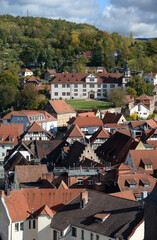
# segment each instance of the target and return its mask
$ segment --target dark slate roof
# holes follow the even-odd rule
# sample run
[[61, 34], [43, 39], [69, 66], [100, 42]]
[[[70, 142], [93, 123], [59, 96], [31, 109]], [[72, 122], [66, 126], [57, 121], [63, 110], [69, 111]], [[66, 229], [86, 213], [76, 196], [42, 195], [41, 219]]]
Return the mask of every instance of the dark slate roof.
[[17, 164], [18, 165], [29, 165], [29, 163], [20, 152], [17, 152], [13, 157], [5, 162], [4, 166], [3, 166], [5, 171], [15, 170], [14, 169]]
[[104, 125], [106, 123], [118, 123], [118, 122], [122, 115], [121, 113], [114, 113], [106, 112], [105, 116], [104, 116], [103, 121]]
[[[133, 232], [136, 227], [143, 219], [143, 210], [139, 209], [140, 204], [139, 202], [108, 195], [103, 193], [92, 190], [88, 190], [89, 196], [89, 201], [84, 209], [80, 208], [80, 196], [78, 196], [56, 213], [53, 218], [51, 224], [51, 228], [62, 231], [70, 225], [76, 226], [108, 237], [114, 237], [116, 236], [123, 239], [127, 239]], [[104, 222], [95, 222], [95, 217], [93, 216], [97, 214], [103, 212], [111, 214]]]
[[85, 148], [85, 145], [77, 141], [76, 141], [71, 145], [66, 158], [66, 162], [64, 162], [64, 166], [68, 166], [66, 167], [70, 166], [73, 167], [75, 163], [75, 166], [79, 166], [79, 158], [83, 152]]
[[[131, 149], [135, 149], [136, 145], [137, 147], [138, 142], [136, 142], [135, 141], [134, 138], [131, 137], [127, 135], [123, 134], [119, 132], [116, 132], [115, 134], [111, 136], [108, 140], [96, 149], [96, 152], [97, 156], [105, 160], [106, 161], [111, 163], [111, 165], [119, 164], [119, 163], [123, 162], [130, 148]], [[135, 144], [133, 144], [134, 142], [135, 142]]]

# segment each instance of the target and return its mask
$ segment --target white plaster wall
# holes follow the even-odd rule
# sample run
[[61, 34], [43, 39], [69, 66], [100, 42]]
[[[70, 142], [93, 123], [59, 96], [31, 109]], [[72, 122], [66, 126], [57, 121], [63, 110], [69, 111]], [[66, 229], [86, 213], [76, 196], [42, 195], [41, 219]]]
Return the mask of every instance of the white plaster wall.
[[23, 240], [24, 232], [23, 230], [20, 230], [20, 222], [18, 222], [19, 224], [19, 231], [15, 231], [15, 226], [16, 222], [15, 222], [11, 224], [11, 228], [12, 236], [11, 240]]
[[[6, 155], [6, 151], [13, 148], [15, 146], [12, 144], [7, 143], [3, 143], [1, 144], [0, 145], [0, 161], [2, 161], [3, 162]], [[3, 152], [5, 154], [3, 157]]]
[[130, 240], [143, 240], [144, 238], [144, 221], [136, 230], [131, 238], [128, 239]]
[[38, 240], [51, 240], [50, 230], [51, 218], [47, 215], [42, 215], [38, 217]]
[[[34, 240], [32, 239], [38, 240], [38, 222], [36, 219], [36, 228], [34, 229], [30, 228], [32, 229], [29, 229], [29, 220], [27, 220], [24, 222], [24, 226], [23, 239], [20, 240]], [[31, 226], [33, 225], [33, 219], [31, 219], [32, 223], [31, 221], [32, 225]], [[11, 240], [15, 240], [17, 239], [13, 239]]]
[[150, 115], [150, 111], [146, 108], [144, 106], [140, 105], [140, 112], [138, 109], [138, 105], [134, 106], [130, 111], [130, 115], [134, 113], [135, 112], [137, 112], [138, 116], [145, 119]]

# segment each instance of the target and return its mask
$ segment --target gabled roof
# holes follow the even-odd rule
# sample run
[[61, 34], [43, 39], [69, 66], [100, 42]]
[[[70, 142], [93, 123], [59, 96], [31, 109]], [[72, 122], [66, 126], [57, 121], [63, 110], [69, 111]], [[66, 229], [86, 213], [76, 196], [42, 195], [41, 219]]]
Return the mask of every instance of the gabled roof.
[[53, 69], [49, 70], [51, 69], [49, 69], [45, 72], [48, 72], [50, 74], [55, 74], [57, 72]]
[[90, 127], [94, 126], [93, 127], [95, 126], [100, 127], [98, 126], [103, 126], [103, 123], [101, 119], [97, 117], [76, 117], [78, 118], [74, 118], [70, 119], [68, 123], [71, 124], [77, 124], [79, 128], [80, 127]]
[[41, 178], [43, 173], [48, 173], [47, 166], [45, 165], [28, 165], [26, 166], [16, 166], [15, 169], [17, 180], [19, 184], [22, 183], [32, 182], [36, 182]]
[[34, 73], [32, 71], [27, 68], [23, 68], [20, 70], [18, 71], [23, 73], [27, 72], [31, 72]]
[[63, 180], [62, 180], [58, 188], [59, 189], [70, 189], [68, 187]]
[[157, 123], [154, 119], [150, 119], [145, 121], [152, 129], [157, 129]]
[[68, 104], [63, 100], [50, 100], [49, 102], [52, 107], [57, 114], [66, 113], [76, 113], [72, 107], [72, 106]]
[[27, 81], [27, 83], [33, 82], [39, 85], [39, 80], [37, 79], [33, 76], [31, 76]]
[[126, 191], [118, 192], [116, 192], [109, 195], [114, 196], [122, 198], [131, 200], [136, 201], [136, 200], [132, 191], [130, 190]]
[[90, 143], [92, 143], [97, 139], [106, 139], [110, 138], [110, 134], [108, 132], [105, 128], [101, 126], [102, 127], [98, 127], [100, 128], [92, 135], [90, 139]]
[[[143, 172], [150, 173], [152, 173], [152, 171], [153, 170], [157, 170], [157, 163], [156, 158], [157, 154], [157, 150], [156, 149], [154, 150], [130, 150], [130, 154], [134, 165], [135, 169], [139, 170]], [[147, 159], [148, 164], [152, 163], [152, 169], [152, 170], [150, 170], [146, 170], [140, 165], [141, 161], [145, 164], [145, 163]]]
[[85, 139], [85, 135], [84, 134], [78, 126], [77, 124], [73, 124], [66, 133], [64, 137], [63, 138], [63, 139], [67, 139], [69, 137], [73, 138], [74, 137], [80, 137], [81, 139], [81, 137]]
[[15, 170], [14, 169], [16, 165], [29, 165], [29, 163], [20, 152], [16, 152], [18, 153], [14, 154], [12, 158], [5, 162], [3, 168], [4, 166], [4, 170], [8, 172], [9, 171]]
[[153, 98], [144, 94], [135, 99], [136, 102], [137, 100], [140, 101], [149, 100], [153, 100]]
[[[138, 202], [109, 195], [96, 191], [88, 190], [88, 196], [90, 200], [87, 203], [84, 209], [80, 208], [80, 198], [79, 196], [74, 199], [66, 205], [57, 213], [54, 216], [51, 223], [51, 228], [59, 231], [63, 231], [69, 226], [73, 226], [78, 227], [82, 229], [100, 234], [109, 238], [116, 238], [115, 237], [122, 239], [128, 239], [129, 237], [134, 231], [138, 225], [143, 219], [143, 210], [139, 209], [140, 203]], [[104, 212], [110, 214], [108, 218], [104, 221], [99, 222], [95, 221], [96, 214]]]
[[[119, 132], [117, 132], [111, 136], [108, 140], [96, 149], [96, 154], [97, 152], [98, 157], [102, 158], [103, 160], [108, 162], [112, 165], [115, 165], [124, 162], [126, 156], [129, 150], [130, 149], [134, 149], [137, 145], [140, 142], [135, 142], [135, 139], [131, 137], [126, 135]], [[133, 145], [133, 143], [134, 143], [137, 143]]]
[[31, 132], [35, 133], [33, 132], [40, 133], [42, 132], [45, 133], [48, 138], [52, 140], [54, 138], [53, 134], [48, 131], [44, 130], [37, 122], [33, 122], [33, 124], [26, 130], [22, 136], [23, 137], [28, 133], [33, 133]]
[[[13, 223], [14, 222], [21, 221], [30, 218], [32, 213], [32, 209], [34, 210], [33, 217], [36, 217], [41, 214], [47, 214], [53, 217], [52, 213], [57, 211], [74, 198], [82, 192], [82, 189], [41, 189], [29, 188], [25, 188], [20, 190], [10, 191], [10, 196], [6, 196], [4, 192], [2, 190], [2, 194], [1, 196], [4, 200], [9, 215]], [[46, 206], [47, 204], [48, 208]]]
[[145, 123], [145, 121], [131, 121], [130, 123], [133, 128], [137, 127], [138, 126], [146, 124]]
[[105, 117], [104, 115], [103, 122], [104, 124], [109, 123], [118, 123], [118, 122], [123, 115], [120, 113], [114, 113], [106, 112]]
[[3, 124], [1, 125], [0, 126], [0, 138], [2, 138], [2, 140], [0, 140], [1, 145], [3, 143], [4, 143], [17, 144], [21, 134], [23, 133], [23, 124]]

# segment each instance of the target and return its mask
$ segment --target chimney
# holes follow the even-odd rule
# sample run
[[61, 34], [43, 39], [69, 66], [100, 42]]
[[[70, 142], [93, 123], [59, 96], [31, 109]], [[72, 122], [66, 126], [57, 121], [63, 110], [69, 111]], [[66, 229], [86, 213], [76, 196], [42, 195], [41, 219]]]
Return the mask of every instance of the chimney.
[[85, 208], [87, 203], [88, 203], [88, 192], [89, 191], [85, 190], [84, 191], [80, 193], [80, 208], [84, 209]]
[[144, 200], [147, 196], [147, 194], [148, 196], [147, 191], [143, 191], [142, 193], [141, 191], [141, 208], [144, 209]]

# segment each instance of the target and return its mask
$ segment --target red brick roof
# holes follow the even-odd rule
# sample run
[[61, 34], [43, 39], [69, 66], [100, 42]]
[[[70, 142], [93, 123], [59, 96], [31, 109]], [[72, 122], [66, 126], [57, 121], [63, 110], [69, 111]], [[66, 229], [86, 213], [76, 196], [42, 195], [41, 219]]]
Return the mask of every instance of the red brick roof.
[[43, 210], [50, 211], [46, 208], [45, 210], [45, 205], [47, 205], [52, 212], [56, 212], [57, 211], [66, 204], [78, 195], [84, 190], [82, 189], [43, 189], [27, 188], [23, 188], [25, 189], [11, 191], [10, 196], [6, 196], [3, 190], [2, 193], [2, 199], [3, 197], [5, 203], [8, 210], [9, 215], [13, 223], [14, 222], [21, 221], [27, 219], [31, 216], [32, 211], [32, 207], [34, 210], [34, 217], [37, 217], [41, 212], [40, 208], [41, 209], [43, 206]]
[[23, 124], [2, 124], [0, 127], [0, 138], [2, 138], [2, 140], [0, 140], [1, 145], [3, 143], [8, 143], [15, 144], [17, 143], [20, 136], [23, 132]]
[[84, 127], [99, 126], [103, 126], [103, 124], [102, 120], [97, 117], [78, 117], [76, 118], [71, 118], [73, 119], [69, 120], [69, 124], [76, 124], [80, 127]]
[[136, 201], [134, 200], [136, 200], [132, 191], [130, 190], [126, 191], [118, 192], [110, 194], [109, 195], [113, 196], [127, 199], [132, 200]]
[[50, 100], [49, 102], [54, 110], [57, 114], [66, 113], [75, 113], [75, 111], [72, 107], [72, 106], [68, 104], [63, 100]]
[[[24, 165], [26, 166], [22, 165], [23, 166], [17, 165], [15, 168], [17, 179], [19, 184], [21, 183], [36, 182], [40, 179], [41, 179], [43, 173], [48, 173], [47, 166], [45, 165]], [[52, 179], [51, 180], [52, 182]]]
[[[90, 75], [89, 73], [56, 73], [56, 77], [51, 81], [52, 85], [54, 83], [66, 83], [68, 84], [73, 83], [77, 84], [78, 83], [85, 83], [85, 81], [86, 77]], [[94, 75], [97, 79], [97, 83], [114, 83], [121, 84], [122, 82], [122, 80], [123, 74], [111, 73], [95, 73], [91, 75]]]

